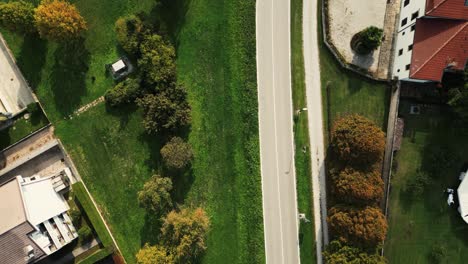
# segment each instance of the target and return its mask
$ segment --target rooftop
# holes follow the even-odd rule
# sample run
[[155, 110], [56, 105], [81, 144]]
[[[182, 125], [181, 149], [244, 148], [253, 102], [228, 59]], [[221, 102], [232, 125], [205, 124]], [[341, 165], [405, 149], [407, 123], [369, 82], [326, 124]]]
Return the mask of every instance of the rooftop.
[[439, 17], [453, 19], [457, 19], [468, 20], [468, 6], [465, 4], [467, 0], [426, 0], [426, 16]]
[[0, 235], [1, 235], [26, 221], [26, 213], [23, 204], [20, 188], [18, 181], [14, 180], [0, 186], [0, 213], [1, 217], [0, 226]]
[[468, 33], [468, 22], [455, 20], [444, 20], [425, 18], [417, 19], [413, 48], [410, 72], [410, 78], [415, 79], [430, 80], [440, 82], [442, 78], [443, 73], [446, 68], [462, 70], [464, 67], [468, 57], [468, 43], [467, 39]]

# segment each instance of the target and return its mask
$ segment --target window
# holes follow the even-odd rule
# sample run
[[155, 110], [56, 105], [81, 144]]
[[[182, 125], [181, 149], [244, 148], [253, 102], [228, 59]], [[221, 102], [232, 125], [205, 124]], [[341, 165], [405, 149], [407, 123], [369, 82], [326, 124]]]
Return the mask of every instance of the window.
[[419, 10], [417, 11], [416, 12], [412, 14], [411, 19], [412, 20], [416, 20], [414, 19], [418, 18], [419, 14]]
[[401, 56], [403, 53], [403, 49], [401, 49], [398, 51], [398, 55]]
[[407, 72], [410, 68], [410, 64], [407, 64], [405, 67], [405, 68]]
[[401, 26], [405, 26], [407, 23], [407, 18], [406, 18], [402, 20], [401, 25]]
[[414, 31], [415, 29], [416, 24], [415, 26], [415, 24], [411, 26], [411, 31]]
[[405, 0], [404, 3], [404, 7], [406, 7], [410, 2], [410, 0]]
[[413, 48], [413, 44], [412, 44], [408, 46], [408, 51], [411, 51]]

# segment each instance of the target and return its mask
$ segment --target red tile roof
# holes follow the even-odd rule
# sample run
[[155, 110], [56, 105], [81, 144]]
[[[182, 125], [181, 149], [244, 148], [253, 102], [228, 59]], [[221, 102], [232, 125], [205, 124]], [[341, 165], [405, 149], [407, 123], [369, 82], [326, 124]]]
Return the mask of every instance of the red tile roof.
[[468, 6], [465, 5], [465, 0], [426, 0], [426, 16], [440, 17], [452, 19], [459, 19], [468, 20]]
[[445, 20], [425, 18], [417, 19], [416, 26], [411, 63], [410, 68], [410, 78], [414, 79], [431, 80], [441, 82], [444, 69], [450, 66], [455, 69], [463, 70], [468, 57], [468, 21]]

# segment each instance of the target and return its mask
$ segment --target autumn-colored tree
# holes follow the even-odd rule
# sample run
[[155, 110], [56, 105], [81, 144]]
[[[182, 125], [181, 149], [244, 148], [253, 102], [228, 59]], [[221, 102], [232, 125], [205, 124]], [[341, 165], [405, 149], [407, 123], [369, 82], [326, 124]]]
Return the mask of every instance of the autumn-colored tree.
[[173, 256], [168, 249], [163, 246], [159, 245], [151, 246], [149, 244], [145, 244], [145, 246], [139, 250], [139, 251], [136, 255], [137, 263], [140, 264], [173, 264], [174, 260]]
[[144, 114], [143, 125], [148, 133], [157, 133], [163, 131], [175, 130], [190, 124], [191, 119], [190, 112], [190, 107], [186, 98], [187, 94], [184, 88], [175, 85], [173, 88], [167, 88], [163, 91], [156, 94], [149, 94], [138, 100], [138, 104], [143, 108], [143, 116]]
[[170, 178], [165, 177], [161, 177], [158, 175], [154, 175], [145, 183], [141, 191], [138, 192], [138, 199], [140, 206], [150, 211], [155, 213], [159, 213], [167, 208], [172, 205], [170, 193], [172, 189], [172, 182]]
[[357, 165], [372, 165], [381, 160], [384, 152], [385, 144], [385, 133], [371, 121], [359, 115], [354, 114], [343, 117], [334, 122], [331, 134], [331, 146], [333, 150], [342, 161], [351, 162]]
[[30, 3], [20, 0], [22, 1], [16, 1], [5, 3], [0, 3], [0, 25], [5, 28], [13, 32], [24, 33], [30, 33], [36, 30], [35, 26], [34, 15], [34, 5]]
[[210, 223], [209, 219], [205, 212], [201, 207], [193, 210], [184, 208], [179, 211], [180, 212], [174, 211], [170, 212], [165, 218], [161, 229], [162, 233], [162, 240], [166, 246], [173, 248], [173, 252], [174, 258], [177, 263], [194, 263], [192, 262], [206, 250], [206, 237]]
[[160, 151], [162, 157], [166, 165], [170, 168], [181, 169], [187, 166], [191, 161], [193, 157], [193, 152], [191, 147], [189, 143], [185, 142], [182, 138], [178, 137], [173, 137]]
[[358, 171], [350, 167], [348, 167], [343, 170], [339, 171], [332, 170], [331, 172], [333, 183], [332, 190], [335, 194], [335, 197], [340, 201], [345, 203], [360, 204], [377, 204], [383, 197], [384, 184], [379, 172], [374, 170], [368, 172]]
[[36, 10], [35, 17], [36, 25], [40, 35], [44, 38], [56, 41], [69, 41], [78, 38], [87, 28], [85, 20], [80, 14], [78, 10], [74, 5], [62, 0], [43, 0]]
[[360, 250], [360, 249], [348, 246], [349, 245], [343, 245], [340, 241], [334, 240], [328, 245], [323, 253], [325, 263], [330, 264], [386, 264], [387, 260], [383, 257], [377, 254], [369, 254]]
[[327, 220], [329, 224], [330, 231], [341, 241], [345, 243], [349, 243], [366, 248], [372, 248], [382, 243], [386, 235], [388, 226], [385, 217], [380, 210], [381, 209], [371, 207], [359, 208], [336, 206], [330, 209]]
[[139, 66], [146, 75], [146, 81], [160, 89], [172, 84], [176, 78], [175, 53], [174, 47], [167, 42], [160, 36], [156, 34], [153, 34], [145, 36], [140, 46], [140, 51], [141, 57], [138, 61]]
[[139, 46], [143, 36], [144, 26], [142, 20], [138, 16], [132, 15], [127, 17], [122, 17], [117, 20], [115, 24], [115, 27], [117, 39], [121, 47], [128, 53], [134, 55], [139, 51]]

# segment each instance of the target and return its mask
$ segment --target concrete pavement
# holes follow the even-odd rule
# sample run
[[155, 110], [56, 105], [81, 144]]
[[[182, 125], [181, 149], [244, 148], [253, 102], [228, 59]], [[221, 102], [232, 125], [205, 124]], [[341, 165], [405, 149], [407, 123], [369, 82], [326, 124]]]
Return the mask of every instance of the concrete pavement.
[[296, 184], [294, 163], [293, 126], [292, 120], [293, 116], [291, 89], [290, 44], [290, 5], [289, 0], [257, 0], [256, 25], [258, 97], [259, 103], [259, 120], [263, 206], [266, 259], [267, 264], [280, 263], [294, 264], [299, 262], [298, 217], [296, 194]]
[[323, 123], [322, 102], [319, 55], [317, 17], [317, 0], [303, 0], [303, 21], [304, 59], [307, 103], [309, 118], [309, 130], [312, 172], [313, 197], [314, 205], [314, 218], [317, 256], [317, 263], [322, 264], [322, 256], [323, 246], [328, 244], [329, 239], [328, 235], [326, 197], [326, 180], [325, 175]]

